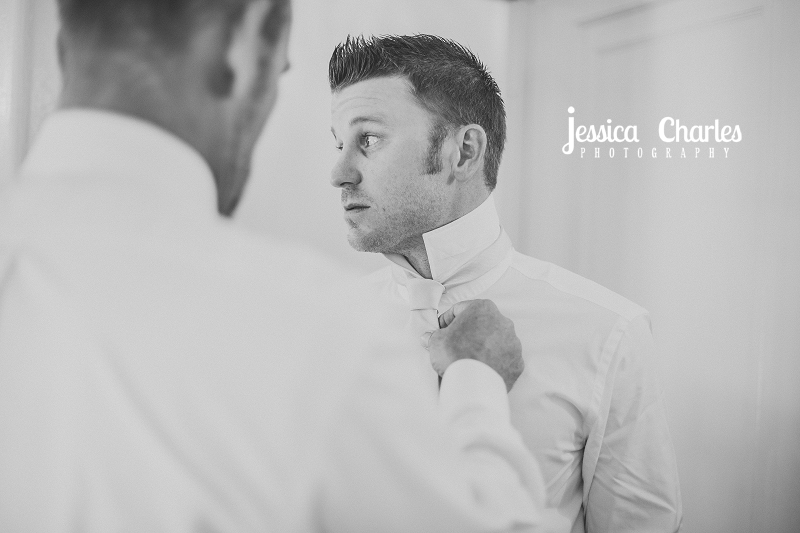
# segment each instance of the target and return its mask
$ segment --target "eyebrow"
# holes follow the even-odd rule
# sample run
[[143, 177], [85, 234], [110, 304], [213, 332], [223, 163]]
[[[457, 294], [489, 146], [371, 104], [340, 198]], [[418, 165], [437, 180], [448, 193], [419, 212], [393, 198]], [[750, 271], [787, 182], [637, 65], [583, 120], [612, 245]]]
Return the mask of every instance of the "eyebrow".
[[381, 124], [386, 124], [386, 121], [384, 117], [379, 115], [368, 115], [364, 116], [359, 116], [355, 117], [350, 121], [349, 125], [352, 126], [356, 124], [367, 122], [373, 122]]
[[[355, 117], [350, 121], [349, 126], [367, 122], [372, 122], [383, 125], [386, 125], [387, 123], [383, 116], [377, 115], [367, 115], [363, 116], [359, 116]], [[336, 138], [336, 134], [334, 128], [335, 127], [331, 127], [331, 131]]]

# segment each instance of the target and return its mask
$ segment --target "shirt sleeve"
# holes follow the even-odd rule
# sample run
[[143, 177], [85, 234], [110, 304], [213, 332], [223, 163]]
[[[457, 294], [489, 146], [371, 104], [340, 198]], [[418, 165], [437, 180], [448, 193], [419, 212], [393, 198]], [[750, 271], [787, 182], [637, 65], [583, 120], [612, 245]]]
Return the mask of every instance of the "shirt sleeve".
[[332, 533], [433, 531], [446, 532], [535, 531], [544, 502], [542, 479], [535, 461], [525, 448], [520, 436], [510, 425], [507, 395], [502, 379], [485, 364], [465, 359], [453, 363], [443, 377], [440, 402], [427, 393], [410, 363], [411, 358], [384, 354], [368, 371], [364, 371], [345, 398], [336, 420], [332, 421], [330, 442], [326, 450], [319, 529]]
[[643, 315], [619, 328], [616, 349], [612, 349], [602, 395], [601, 413], [588, 439], [584, 457], [584, 502], [587, 533], [660, 532], [677, 532], [683, 518], [675, 455], [667, 423], [665, 409], [656, 374], [655, 349], [648, 317]]

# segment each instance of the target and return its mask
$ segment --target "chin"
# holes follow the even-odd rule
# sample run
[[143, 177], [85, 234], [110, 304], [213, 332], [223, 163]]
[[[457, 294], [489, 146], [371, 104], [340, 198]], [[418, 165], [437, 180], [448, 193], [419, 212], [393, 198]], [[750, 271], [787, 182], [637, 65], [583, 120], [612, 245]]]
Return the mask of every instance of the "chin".
[[348, 233], [347, 238], [348, 242], [353, 249], [360, 252], [367, 252], [371, 251], [365, 245], [361, 236], [352, 234], [354, 233], [352, 230]]
[[347, 235], [347, 239], [351, 247], [355, 250], [361, 252], [382, 253], [386, 253], [387, 248], [380, 236], [370, 233], [364, 233], [355, 228], [351, 228]]

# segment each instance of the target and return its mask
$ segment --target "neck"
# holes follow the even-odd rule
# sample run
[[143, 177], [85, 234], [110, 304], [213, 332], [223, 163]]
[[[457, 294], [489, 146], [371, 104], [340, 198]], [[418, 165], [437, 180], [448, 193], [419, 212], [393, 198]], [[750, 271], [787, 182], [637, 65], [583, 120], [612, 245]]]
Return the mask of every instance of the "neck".
[[432, 279], [432, 274], [429, 261], [428, 254], [421, 236], [419, 236], [419, 244], [411, 249], [401, 254], [409, 263], [423, 278]]
[[[422, 235], [416, 235], [410, 239], [395, 252], [404, 257], [420, 276], [427, 279], [433, 279], [429, 258]], [[432, 231], [448, 224], [466, 215], [474, 210], [478, 207], [489, 197], [490, 193], [484, 186], [478, 193], [463, 201], [459, 202], [445, 222], [435, 228], [432, 228], [427, 231]]]
[[[161, 74], [167, 68], [156, 68], [134, 58], [126, 57], [121, 54], [108, 53], [76, 57], [73, 53], [64, 66], [64, 87], [59, 104], [59, 108], [90, 108], [115, 112], [139, 118], [156, 125], [174, 134], [203, 153], [205, 147], [196, 132], [204, 131], [201, 107], [192, 105], [196, 112], [186, 113], [187, 102], [192, 97], [170, 81], [180, 79], [180, 71], [170, 77]], [[176, 61], [171, 70], [180, 68]], [[184, 98], [175, 98], [183, 92]]]

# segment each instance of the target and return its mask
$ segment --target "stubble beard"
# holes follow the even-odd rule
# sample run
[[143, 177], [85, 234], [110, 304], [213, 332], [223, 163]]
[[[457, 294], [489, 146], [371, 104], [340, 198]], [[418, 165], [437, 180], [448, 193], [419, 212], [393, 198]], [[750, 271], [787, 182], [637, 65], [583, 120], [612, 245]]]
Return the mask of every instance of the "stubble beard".
[[355, 229], [351, 229], [348, 233], [347, 238], [348, 242], [353, 249], [359, 252], [382, 253], [382, 248], [377, 240], [371, 239], [369, 235], [363, 235], [353, 234], [357, 231]]
[[359, 252], [380, 253], [396, 253], [400, 241], [404, 239], [406, 232], [402, 230], [407, 227], [402, 220], [407, 217], [399, 217], [401, 220], [394, 220], [393, 216], [392, 219], [384, 221], [381, 228], [370, 231], [365, 231], [357, 226], [350, 228], [347, 237], [349, 243], [352, 248]]
[[444, 198], [432, 191], [418, 191], [414, 198], [409, 200], [405, 204], [405, 208], [384, 216], [378, 223], [379, 225], [370, 229], [365, 229], [357, 225], [351, 226], [347, 236], [348, 241], [352, 248], [359, 252], [382, 253], [394, 253], [404, 255], [422, 242], [422, 234], [437, 227], [440, 216], [439, 210], [444, 203]]
[[[348, 242], [353, 249], [360, 252], [381, 253], [394, 253], [404, 255], [413, 248], [415, 239], [421, 240], [422, 234], [436, 228], [437, 208], [443, 205], [444, 197], [432, 191], [417, 190], [414, 198], [406, 206], [415, 206], [411, 209], [402, 209], [383, 219], [378, 228], [366, 232], [356, 225], [350, 228], [347, 235]], [[445, 124], [437, 124], [430, 131], [429, 146], [423, 160], [422, 175], [430, 177], [442, 171], [441, 156], [442, 141], [448, 132]]]

